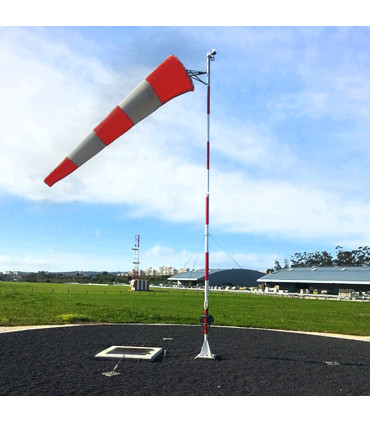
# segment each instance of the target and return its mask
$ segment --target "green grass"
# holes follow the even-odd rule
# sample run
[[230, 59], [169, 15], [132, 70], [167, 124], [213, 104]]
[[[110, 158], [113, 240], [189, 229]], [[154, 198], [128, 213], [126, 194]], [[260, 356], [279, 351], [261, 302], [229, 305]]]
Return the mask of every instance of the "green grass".
[[[131, 292], [128, 287], [76, 285], [40, 283], [0, 282], [0, 326], [82, 323], [158, 323], [199, 324], [199, 317], [203, 312], [203, 291], [164, 289], [153, 289], [149, 292]], [[214, 317], [216, 325], [282, 329], [362, 335], [370, 336], [370, 304], [361, 302], [299, 299], [278, 297], [259, 296], [251, 294], [238, 294], [226, 292], [210, 292], [209, 302], [210, 312]]]

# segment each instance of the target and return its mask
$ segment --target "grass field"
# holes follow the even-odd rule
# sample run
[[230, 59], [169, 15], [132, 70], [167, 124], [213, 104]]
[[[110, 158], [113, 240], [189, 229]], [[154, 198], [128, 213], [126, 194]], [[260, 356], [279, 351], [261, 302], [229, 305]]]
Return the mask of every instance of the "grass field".
[[[199, 317], [203, 312], [203, 291], [152, 288], [149, 292], [131, 292], [128, 287], [118, 286], [75, 285], [42, 283], [0, 282], [0, 326], [61, 324], [87, 322], [85, 323], [158, 323], [199, 324]], [[214, 317], [216, 325], [228, 325], [246, 327], [282, 329], [370, 336], [370, 304], [361, 302], [299, 299], [291, 298], [259, 296], [252, 294], [237, 294], [229, 292], [211, 292], [209, 299], [210, 306], [209, 311]]]

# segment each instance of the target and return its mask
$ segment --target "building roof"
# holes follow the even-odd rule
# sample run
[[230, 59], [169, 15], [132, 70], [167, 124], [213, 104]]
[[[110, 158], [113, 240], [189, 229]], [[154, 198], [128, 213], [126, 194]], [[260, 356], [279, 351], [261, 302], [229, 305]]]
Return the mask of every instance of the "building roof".
[[[209, 284], [212, 286], [217, 285], [225, 285], [229, 284], [239, 286], [257, 286], [257, 279], [261, 277], [264, 273], [258, 271], [247, 269], [209, 269]], [[204, 283], [204, 269], [201, 269], [175, 275], [167, 279], [170, 281], [191, 282]]]
[[292, 282], [304, 283], [305, 282], [351, 284], [370, 284], [370, 267], [301, 267], [297, 268], [289, 268], [280, 270], [264, 276], [258, 279], [258, 283], [275, 282], [273, 283]]

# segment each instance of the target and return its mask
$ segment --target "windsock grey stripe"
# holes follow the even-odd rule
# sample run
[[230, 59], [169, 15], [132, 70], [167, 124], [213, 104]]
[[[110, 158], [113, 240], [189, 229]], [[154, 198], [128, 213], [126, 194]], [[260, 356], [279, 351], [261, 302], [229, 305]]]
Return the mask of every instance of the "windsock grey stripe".
[[94, 132], [92, 132], [76, 147], [68, 157], [74, 163], [79, 167], [99, 152], [106, 146]]
[[132, 91], [123, 99], [119, 105], [120, 108], [125, 112], [135, 125], [136, 124], [143, 119], [153, 112], [162, 105], [162, 104], [149, 83], [145, 79]]

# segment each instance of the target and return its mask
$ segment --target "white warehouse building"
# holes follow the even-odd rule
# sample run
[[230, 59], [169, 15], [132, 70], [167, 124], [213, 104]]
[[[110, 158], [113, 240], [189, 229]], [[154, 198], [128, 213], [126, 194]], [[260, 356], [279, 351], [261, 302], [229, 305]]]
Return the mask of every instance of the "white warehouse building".
[[286, 289], [291, 292], [310, 291], [325, 291], [330, 294], [337, 294], [343, 290], [348, 290], [366, 293], [370, 291], [370, 267], [298, 267], [296, 268], [285, 268], [275, 272], [263, 276], [258, 279], [258, 285], [262, 284], [267, 287], [272, 287], [279, 286], [280, 289]]

